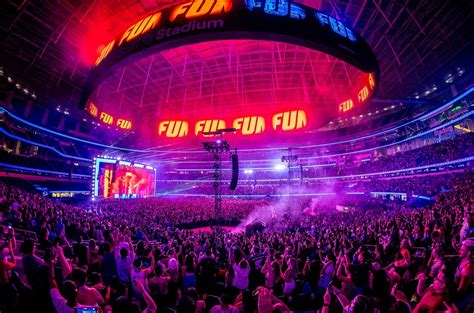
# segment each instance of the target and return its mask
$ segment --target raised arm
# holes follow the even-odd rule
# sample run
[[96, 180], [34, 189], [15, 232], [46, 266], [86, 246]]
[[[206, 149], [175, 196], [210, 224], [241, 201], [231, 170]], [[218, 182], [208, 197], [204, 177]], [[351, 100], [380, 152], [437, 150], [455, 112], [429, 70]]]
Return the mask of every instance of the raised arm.
[[398, 283], [396, 283], [393, 287], [391, 291], [391, 295], [397, 299], [398, 300], [402, 300], [407, 302], [407, 303], [409, 302], [406, 296], [402, 291], [398, 290]]
[[310, 260], [306, 260], [302, 271], [302, 274], [305, 275], [310, 272], [311, 268], [311, 264]]
[[350, 305], [350, 301], [349, 300], [341, 291], [334, 287], [332, 287], [334, 291], [334, 294], [340, 303], [343, 308], [345, 308]]
[[59, 261], [61, 266], [62, 272], [63, 277], [67, 277], [72, 271], [72, 267], [71, 266], [67, 260], [64, 254], [62, 247], [58, 246], [56, 247], [55, 247], [58, 258]]
[[16, 249], [16, 240], [15, 235], [14, 228], [10, 228], [9, 230], [11, 234], [11, 239], [10, 243], [11, 243], [13, 249]]
[[150, 252], [151, 262], [150, 266], [144, 270], [144, 272], [146, 276], [150, 275], [155, 267], [155, 261], [153, 253]]
[[48, 275], [49, 281], [50, 289], [54, 289], [54, 288], [58, 289], [58, 286], [56, 281], [55, 280], [55, 261], [53, 260], [52, 259], [49, 265], [49, 271]]
[[9, 254], [11, 258], [11, 262], [10, 265], [16, 266], [16, 262], [14, 252], [14, 244], [12, 240], [11, 241], [10, 239], [8, 248], [9, 250]]
[[63, 229], [60, 235], [60, 237], [62, 240], [64, 245], [68, 247], [71, 247], [71, 245], [69, 241], [67, 240], [64, 229]]
[[153, 312], [156, 312], [157, 308], [157, 306], [153, 299], [151, 297], [147, 292], [144, 287], [142, 282], [139, 280], [136, 281], [138, 291], [140, 292], [143, 297], [144, 300], [147, 305], [147, 309]]
[[417, 276], [418, 283], [417, 285], [416, 292], [419, 296], [423, 296], [424, 293], [426, 289], [426, 282], [427, 278], [425, 274], [426, 273], [419, 273]]
[[321, 313], [329, 313], [329, 307], [331, 303], [331, 300], [332, 298], [328, 288], [327, 288], [325, 293], [323, 297], [323, 307], [321, 311]]
[[266, 274], [269, 269], [268, 269], [270, 262], [270, 258], [271, 257], [267, 256], [266, 260], [261, 270], [261, 273]]
[[234, 250], [232, 246], [230, 249], [230, 264], [232, 267], [235, 263], [235, 261]]
[[343, 275], [342, 272], [343, 263], [341, 262], [337, 268], [336, 277], [343, 282], [347, 283], [351, 283], [352, 281], [350, 275]]
[[131, 239], [130, 235], [128, 238], [129, 251], [129, 255], [132, 260], [134, 260], [135, 256], [135, 253], [133, 245]]

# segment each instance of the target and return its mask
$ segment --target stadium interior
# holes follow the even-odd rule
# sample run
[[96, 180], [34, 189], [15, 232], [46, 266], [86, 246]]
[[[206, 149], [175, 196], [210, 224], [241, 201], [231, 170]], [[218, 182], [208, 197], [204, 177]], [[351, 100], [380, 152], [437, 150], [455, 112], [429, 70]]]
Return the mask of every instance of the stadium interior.
[[334, 312], [339, 313], [474, 312], [474, 63], [474, 3], [462, 0], [403, 1], [395, 0], [67, 0], [63, 1], [5, 0], [0, 5], [0, 303], [0, 312], [117, 313], [217, 313]]

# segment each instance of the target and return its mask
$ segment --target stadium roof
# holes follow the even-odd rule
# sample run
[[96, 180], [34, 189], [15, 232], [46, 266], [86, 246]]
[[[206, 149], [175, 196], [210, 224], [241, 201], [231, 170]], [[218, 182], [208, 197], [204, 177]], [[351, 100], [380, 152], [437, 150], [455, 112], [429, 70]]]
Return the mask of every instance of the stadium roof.
[[[105, 44], [114, 32], [147, 13], [180, 1], [143, 0], [59, 1], [24, 1], [9, 0], [1, 2], [0, 11], [0, 29], [2, 65], [21, 76], [28, 78], [31, 88], [37, 88], [46, 98], [52, 95], [58, 95], [57, 89], [63, 90], [61, 99], [71, 106], [78, 102], [78, 97], [87, 76], [98, 46]], [[319, 9], [335, 16], [351, 26], [365, 38], [373, 49], [380, 63], [381, 75], [381, 85], [377, 92], [377, 97], [388, 98], [403, 98], [413, 95], [422, 83], [430, 83], [430, 79], [440, 68], [452, 62], [468, 49], [472, 50], [473, 35], [471, 29], [474, 12], [472, 2], [451, 0], [419, 1], [375, 1], [357, 0], [341, 1], [299, 0], [303, 4]]]

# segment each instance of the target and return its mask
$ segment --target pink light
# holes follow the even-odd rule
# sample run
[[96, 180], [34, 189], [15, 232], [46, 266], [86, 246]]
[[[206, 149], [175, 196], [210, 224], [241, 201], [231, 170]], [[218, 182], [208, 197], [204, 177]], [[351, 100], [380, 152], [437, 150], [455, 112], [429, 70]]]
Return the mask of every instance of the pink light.
[[[242, 148], [249, 145], [256, 147], [278, 138], [279, 142], [294, 142], [294, 137], [303, 143], [304, 133], [309, 135], [341, 113], [339, 105], [348, 99], [354, 99], [354, 110], [366, 106], [373, 89], [369, 88], [369, 94], [363, 93], [365, 101], [358, 103], [358, 93], [369, 83], [369, 75], [338, 59], [318, 51], [286, 43], [258, 40], [220, 40], [187, 45], [157, 53], [152, 56], [137, 60], [116, 71], [112, 76], [104, 81], [92, 96], [92, 100], [99, 110], [132, 122], [132, 128], [147, 142], [160, 145], [172, 142], [186, 147], [200, 145], [200, 139], [195, 136], [195, 124], [200, 121], [215, 120], [224, 121], [229, 128], [238, 117], [263, 116], [265, 120], [265, 130], [251, 134], [252, 140], [244, 140], [241, 132], [226, 134], [226, 139]], [[189, 121], [188, 136], [175, 137], [157, 136], [160, 121]], [[278, 121], [272, 122], [273, 115], [284, 112], [303, 111], [307, 118], [290, 131], [285, 131]]]

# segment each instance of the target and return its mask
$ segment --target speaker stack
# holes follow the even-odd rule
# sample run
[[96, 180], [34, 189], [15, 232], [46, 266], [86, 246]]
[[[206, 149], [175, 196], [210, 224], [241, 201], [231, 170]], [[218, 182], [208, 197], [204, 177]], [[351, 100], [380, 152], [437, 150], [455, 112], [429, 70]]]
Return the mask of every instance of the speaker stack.
[[232, 176], [231, 181], [229, 187], [230, 190], [235, 190], [237, 186], [238, 181], [239, 169], [238, 156], [237, 154], [233, 154], [231, 155], [232, 167]]

